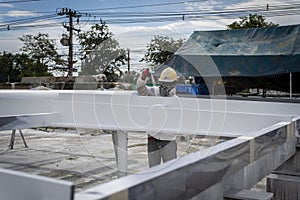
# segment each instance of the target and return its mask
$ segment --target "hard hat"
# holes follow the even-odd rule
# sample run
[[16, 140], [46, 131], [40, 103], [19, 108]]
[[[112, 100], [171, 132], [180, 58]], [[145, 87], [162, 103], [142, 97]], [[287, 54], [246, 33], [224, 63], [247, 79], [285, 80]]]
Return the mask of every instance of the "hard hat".
[[159, 82], [164, 82], [171, 83], [177, 81], [177, 74], [175, 70], [170, 67], [168, 67], [162, 71], [160, 76], [159, 78]]

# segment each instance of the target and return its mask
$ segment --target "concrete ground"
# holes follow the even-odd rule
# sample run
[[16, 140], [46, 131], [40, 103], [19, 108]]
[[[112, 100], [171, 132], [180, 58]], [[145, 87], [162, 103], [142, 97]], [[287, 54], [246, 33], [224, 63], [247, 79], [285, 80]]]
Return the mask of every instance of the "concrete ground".
[[[115, 158], [111, 134], [100, 131], [84, 129], [78, 130], [50, 129], [46, 130], [42, 129], [26, 129], [22, 131], [29, 147], [25, 148], [18, 131], [17, 130], [14, 147], [11, 151], [8, 147], [11, 135], [11, 131], [0, 131], [1, 140], [0, 141], [0, 168], [4, 168], [57, 179], [69, 181], [74, 183], [77, 192], [85, 189], [117, 178], [117, 174]], [[148, 168], [147, 151], [147, 135], [144, 133], [134, 133], [130, 132], [128, 135], [128, 174], [139, 173]], [[188, 153], [197, 151], [223, 141], [218, 138], [204, 138], [192, 137], [188, 140], [179, 136], [177, 141], [178, 147], [177, 156], [183, 156]]]

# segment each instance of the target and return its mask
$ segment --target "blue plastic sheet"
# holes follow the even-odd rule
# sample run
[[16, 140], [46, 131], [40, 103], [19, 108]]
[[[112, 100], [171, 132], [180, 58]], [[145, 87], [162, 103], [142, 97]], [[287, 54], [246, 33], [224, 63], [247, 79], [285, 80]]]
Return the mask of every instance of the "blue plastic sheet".
[[204, 84], [177, 84], [176, 88], [176, 92], [180, 94], [184, 94], [201, 95], [207, 95], [209, 94], [207, 86]]

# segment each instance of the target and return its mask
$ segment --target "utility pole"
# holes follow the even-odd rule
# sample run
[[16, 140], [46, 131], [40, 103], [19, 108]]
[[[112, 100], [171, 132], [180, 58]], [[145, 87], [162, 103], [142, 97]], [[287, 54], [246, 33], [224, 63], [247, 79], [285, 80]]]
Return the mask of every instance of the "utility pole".
[[128, 72], [130, 72], [130, 49], [127, 49], [128, 56], [127, 54], [128, 58]]
[[63, 27], [67, 29], [68, 32], [69, 30], [69, 35], [68, 42], [60, 42], [65, 46], [69, 46], [68, 65], [68, 75], [66, 76], [72, 76], [73, 74], [73, 62], [74, 64], [73, 57], [73, 30], [79, 32], [80, 30], [73, 27], [73, 19], [74, 17], [77, 18], [77, 23], [79, 23], [79, 17], [82, 15], [77, 15], [77, 12], [74, 10], [67, 8], [62, 8], [58, 13], [57, 11], [57, 15], [61, 15], [59, 16], [66, 15], [69, 19], [69, 26], [68, 26], [65, 24], [63, 24]]

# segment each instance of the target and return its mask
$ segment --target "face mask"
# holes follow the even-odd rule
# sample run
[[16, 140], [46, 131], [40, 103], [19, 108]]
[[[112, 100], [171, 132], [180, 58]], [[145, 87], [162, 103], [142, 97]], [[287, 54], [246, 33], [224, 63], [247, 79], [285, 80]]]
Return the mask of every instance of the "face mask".
[[163, 85], [160, 85], [159, 89], [160, 95], [161, 96], [166, 96], [164, 97], [169, 96], [170, 90], [172, 90], [167, 87]]
[[160, 85], [159, 89], [160, 95], [161, 96], [172, 96], [176, 93], [175, 92], [174, 90], [176, 86], [176, 81], [174, 82], [169, 83], [163, 82], [161, 82]]

